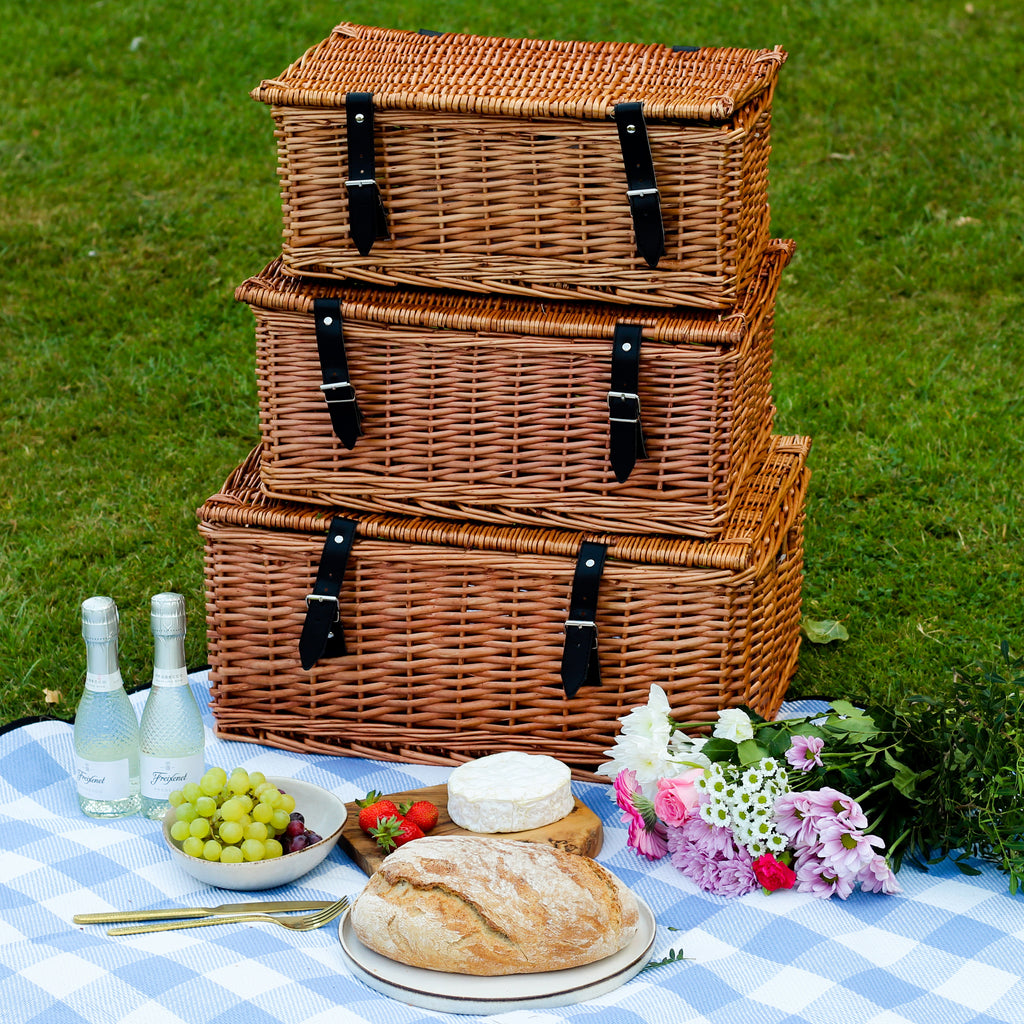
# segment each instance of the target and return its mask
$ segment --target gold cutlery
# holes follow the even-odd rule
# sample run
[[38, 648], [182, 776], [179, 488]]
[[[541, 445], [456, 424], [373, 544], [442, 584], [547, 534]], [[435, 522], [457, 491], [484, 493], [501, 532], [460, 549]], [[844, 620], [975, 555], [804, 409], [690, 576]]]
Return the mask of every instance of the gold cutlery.
[[140, 924], [108, 929], [107, 935], [123, 935], [172, 930], [230, 923], [259, 922], [269, 922], [294, 931], [307, 931], [316, 929], [325, 925], [336, 918], [347, 909], [349, 902], [347, 897], [343, 898], [312, 913], [293, 917], [275, 917], [268, 913], [248, 913], [209, 917], [197, 920], [178, 920], [147, 924]]
[[330, 901], [320, 900], [318, 901], [270, 901], [224, 904], [217, 907], [195, 907], [154, 910], [125, 911], [78, 914], [73, 917], [73, 923], [80, 924], [118, 923], [141, 921], [155, 921], [202, 918], [219, 915], [264, 912], [263, 913], [301, 910], [310, 911], [322, 909], [330, 905]]

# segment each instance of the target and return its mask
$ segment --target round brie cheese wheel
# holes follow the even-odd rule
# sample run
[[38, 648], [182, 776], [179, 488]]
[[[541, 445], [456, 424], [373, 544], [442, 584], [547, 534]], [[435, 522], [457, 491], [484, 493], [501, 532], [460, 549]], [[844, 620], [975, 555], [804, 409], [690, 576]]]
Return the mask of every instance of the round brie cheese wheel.
[[448, 783], [448, 815], [461, 828], [480, 833], [497, 833], [516, 832], [539, 828], [559, 820], [571, 812], [575, 805], [571, 790], [571, 773], [567, 765], [550, 756], [525, 754], [520, 752], [504, 752], [483, 757], [456, 767], [451, 773]]

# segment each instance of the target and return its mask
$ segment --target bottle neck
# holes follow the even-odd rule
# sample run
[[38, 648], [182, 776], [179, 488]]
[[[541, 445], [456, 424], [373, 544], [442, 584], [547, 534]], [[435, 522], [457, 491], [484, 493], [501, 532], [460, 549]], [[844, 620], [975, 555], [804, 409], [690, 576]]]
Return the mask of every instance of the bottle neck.
[[88, 675], [95, 676], [111, 676], [119, 671], [117, 638], [103, 641], [86, 641], [86, 662]]
[[184, 635], [177, 636], [154, 636], [154, 670], [161, 672], [175, 672], [185, 668], [185, 658]]

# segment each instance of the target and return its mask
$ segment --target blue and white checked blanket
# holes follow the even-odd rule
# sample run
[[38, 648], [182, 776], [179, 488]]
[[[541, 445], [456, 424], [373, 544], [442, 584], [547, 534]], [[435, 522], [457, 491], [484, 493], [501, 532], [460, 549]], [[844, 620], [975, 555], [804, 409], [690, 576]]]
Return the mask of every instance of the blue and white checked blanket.
[[[197, 882], [167, 860], [157, 823], [138, 817], [100, 824], [80, 814], [69, 773], [73, 758], [71, 726], [41, 721], [0, 734], [0, 1022], [6, 1024], [411, 1024], [487, 1020], [505, 1024], [931, 1024], [1024, 1024], [1024, 897], [1008, 895], [1005, 877], [987, 867], [979, 877], [965, 878], [947, 863], [923, 874], [908, 866], [899, 874], [901, 896], [861, 895], [827, 901], [788, 892], [727, 899], [700, 894], [666, 861], [651, 865], [625, 846], [625, 832], [606, 786], [575, 784], [576, 794], [602, 817], [606, 832], [600, 860], [647, 901], [658, 919], [655, 960], [682, 946], [688, 960], [648, 969], [618, 989], [594, 1000], [559, 1009], [521, 1010], [484, 1018], [432, 1012], [390, 1000], [365, 987], [346, 966], [335, 927], [295, 934], [266, 925], [240, 925], [114, 938], [101, 926], [73, 925], [76, 912], [216, 904], [235, 897]], [[305, 755], [216, 739], [207, 713], [207, 762], [228, 767], [241, 765], [326, 786], [348, 802], [369, 790], [396, 791], [444, 782], [449, 769]], [[336, 849], [318, 869], [290, 887], [252, 896], [316, 899], [359, 892], [366, 877]], [[196, 676], [192, 685], [202, 708], [209, 699], [204, 676]]]

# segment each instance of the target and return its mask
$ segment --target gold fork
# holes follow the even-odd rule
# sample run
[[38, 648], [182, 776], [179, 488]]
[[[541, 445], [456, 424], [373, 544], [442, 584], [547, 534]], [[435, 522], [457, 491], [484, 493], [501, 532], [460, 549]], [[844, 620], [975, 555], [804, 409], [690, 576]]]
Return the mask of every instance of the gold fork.
[[288, 929], [296, 931], [309, 931], [324, 926], [342, 914], [349, 904], [348, 897], [343, 897], [337, 901], [311, 914], [288, 917], [279, 917], [266, 914], [252, 914], [226, 915], [210, 919], [174, 921], [120, 927], [108, 929], [107, 935], [125, 935], [240, 922], [271, 922]]

